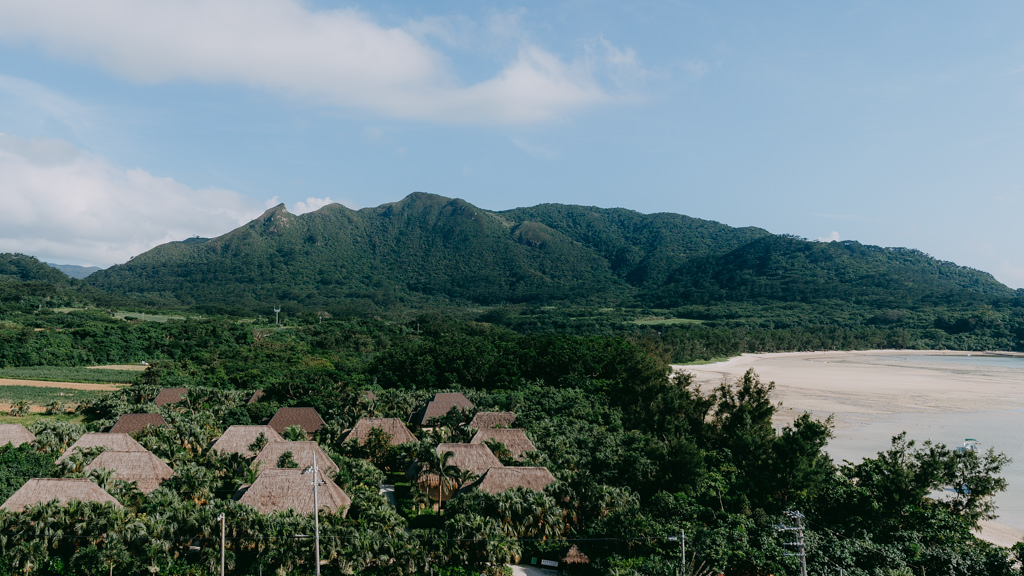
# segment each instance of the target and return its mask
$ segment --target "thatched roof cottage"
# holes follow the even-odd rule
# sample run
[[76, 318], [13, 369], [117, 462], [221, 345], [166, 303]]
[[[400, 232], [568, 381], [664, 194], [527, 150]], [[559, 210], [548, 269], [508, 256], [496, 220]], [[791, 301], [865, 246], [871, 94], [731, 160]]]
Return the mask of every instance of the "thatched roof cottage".
[[31, 478], [23, 486], [7, 499], [0, 507], [11, 512], [19, 512], [31, 506], [56, 500], [62, 505], [66, 505], [70, 501], [94, 502], [109, 503], [118, 508], [122, 508], [121, 504], [108, 493], [90, 480], [85, 478]]
[[288, 427], [295, 425], [302, 427], [310, 439], [317, 432], [325, 426], [325, 422], [314, 408], [310, 407], [282, 407], [275, 414], [269, 422], [269, 426], [282, 435]]
[[163, 406], [177, 403], [182, 401], [188, 393], [187, 388], [163, 388], [154, 399], [154, 403], [158, 406]]
[[[273, 468], [262, 471], [253, 484], [244, 486], [234, 496], [240, 503], [250, 505], [263, 514], [291, 509], [300, 514], [310, 515], [314, 512], [312, 483], [312, 474], [302, 474], [302, 469], [285, 469]], [[319, 508], [334, 513], [340, 510], [346, 514], [352, 500], [331, 480], [322, 468], [318, 474], [318, 480], [322, 483], [318, 488], [317, 499]]]
[[150, 451], [135, 452], [104, 451], [84, 467], [83, 471], [87, 473], [97, 469], [104, 469], [112, 471], [114, 479], [130, 482], [135, 482], [140, 491], [147, 494], [159, 487], [162, 482], [173, 475], [173, 470]]
[[0, 446], [4, 446], [9, 443], [16, 447], [22, 444], [31, 442], [35, 440], [35, 436], [26, 428], [20, 424], [0, 424]]
[[78, 450], [101, 446], [105, 448], [105, 451], [128, 452], [146, 452], [146, 449], [129, 435], [124, 433], [87, 433], [83, 435], [60, 456], [55, 460], [58, 464], [70, 457]]
[[[448, 459], [448, 464], [456, 467], [461, 470], [468, 471], [478, 476], [493, 468], [503, 467], [500, 461], [484, 444], [442, 443], [437, 446], [436, 451], [439, 456], [447, 452], [452, 452], [452, 456]], [[437, 475], [426, 471], [416, 464], [410, 470], [420, 488], [434, 499], [438, 499], [438, 488], [439, 480]], [[440, 496], [441, 501], [449, 500], [451, 494], [461, 486], [455, 486], [451, 489], [441, 491]]]
[[485, 472], [481, 478], [464, 488], [464, 490], [478, 489], [491, 494], [496, 494], [517, 487], [525, 488], [537, 491], [541, 491], [556, 480], [549, 470], [544, 467], [493, 467]]
[[460, 410], [470, 410], [476, 406], [461, 393], [436, 393], [433, 399], [422, 409], [414, 413], [410, 418], [410, 422], [414, 425], [420, 427], [430, 426], [430, 421], [435, 418], [439, 418], [445, 416], [452, 408], [456, 408]]
[[162, 427], [167, 427], [168, 425], [161, 415], [156, 413], [139, 413], [135, 414], [123, 414], [108, 432], [113, 433], [118, 433], [135, 434], [144, 430], [147, 426]]
[[526, 452], [537, 450], [534, 445], [526, 435], [524, 429], [498, 428], [486, 428], [478, 430], [470, 442], [472, 444], [483, 444], [489, 441], [494, 441], [502, 443], [511, 453], [515, 459], [520, 460]]
[[299, 469], [303, 469], [313, 464], [313, 455], [316, 454], [317, 464], [319, 468], [329, 475], [335, 474], [340, 468], [315, 441], [279, 441], [268, 443], [260, 452], [253, 461], [261, 463], [262, 469], [278, 468], [278, 461], [284, 453], [290, 451]]
[[257, 455], [248, 448], [254, 443], [261, 433], [265, 435], [268, 443], [285, 441], [274, 429], [266, 425], [232, 425], [214, 442], [211, 449], [222, 456], [233, 453], [239, 454], [246, 458], [252, 458]]
[[470, 422], [468, 426], [471, 428], [481, 429], [494, 428], [510, 428], [516, 419], [516, 414], [512, 412], [478, 412]]
[[399, 418], [361, 418], [353, 428], [346, 436], [344, 442], [356, 441], [359, 445], [363, 445], [370, 438], [370, 434], [373, 429], [379, 429], [390, 436], [390, 444], [395, 446], [409, 442], [413, 442], [417, 439]]

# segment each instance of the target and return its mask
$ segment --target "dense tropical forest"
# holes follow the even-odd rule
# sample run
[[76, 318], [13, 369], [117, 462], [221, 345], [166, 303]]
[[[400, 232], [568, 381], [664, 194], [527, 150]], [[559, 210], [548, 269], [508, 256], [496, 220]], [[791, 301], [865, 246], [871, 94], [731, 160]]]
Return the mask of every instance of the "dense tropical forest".
[[[999, 473], [1007, 460], [999, 452], [962, 452], [900, 436], [860, 463], [833, 463], [824, 451], [833, 424], [804, 416], [778, 427], [770, 384], [753, 373], [713, 389], [700, 389], [669, 365], [754, 352], [833, 349], [926, 348], [1024, 350], [1024, 292], [1009, 290], [984, 273], [937, 261], [919, 252], [842, 243], [818, 243], [673, 215], [550, 205], [487, 213], [460, 201], [418, 194], [394, 204], [354, 212], [338, 205], [296, 217], [279, 207], [223, 237], [170, 243], [80, 281], [24, 255], [0, 255], [0, 377], [107, 382], [125, 386], [112, 393], [54, 397], [0, 395], [14, 413], [3, 420], [27, 424], [36, 441], [0, 449], [0, 501], [34, 477], [90, 478], [122, 504], [38, 505], [21, 512], [0, 511], [0, 574], [208, 574], [220, 568], [220, 514], [225, 514], [227, 573], [313, 575], [313, 518], [292, 512], [261, 513], [232, 497], [261, 472], [251, 458], [214, 453], [210, 444], [230, 426], [262, 424], [282, 407], [312, 406], [326, 423], [314, 438], [340, 469], [331, 478], [352, 500], [346, 511], [319, 515], [323, 574], [507, 574], [506, 563], [562, 559], [573, 545], [590, 563], [572, 569], [599, 574], [799, 574], [792, 527], [799, 512], [810, 574], [1020, 574], [1024, 543], [1009, 551], [977, 540], [970, 530], [994, 514], [992, 498], [1006, 487]], [[517, 460], [501, 445], [489, 446], [506, 466], [547, 467], [556, 480], [542, 490], [468, 491], [436, 506], [410, 473], [418, 466], [462, 485], [474, 480], [436, 457], [438, 444], [469, 441], [474, 412], [511, 411], [536, 448]], [[175, 472], [150, 493], [86, 466], [98, 453], [87, 451], [57, 460], [82, 434], [106, 429], [123, 414], [159, 412], [169, 426], [140, 431], [135, 438]], [[463, 392], [474, 408], [450, 412], [397, 447], [378, 434], [362, 445], [343, 442], [346, 431], [366, 416], [406, 419], [442, 390]], [[158, 407], [153, 401], [162, 388], [187, 388], [183, 401]], [[85, 367], [143, 363], [146, 370], [117, 375]], [[380, 484], [395, 485], [394, 504], [379, 492]]]

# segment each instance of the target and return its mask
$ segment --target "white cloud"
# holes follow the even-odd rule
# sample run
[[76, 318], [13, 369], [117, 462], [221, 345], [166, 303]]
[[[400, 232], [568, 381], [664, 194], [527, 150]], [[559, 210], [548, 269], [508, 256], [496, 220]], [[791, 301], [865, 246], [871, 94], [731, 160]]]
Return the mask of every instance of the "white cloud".
[[[240, 83], [330, 105], [368, 109], [389, 116], [454, 122], [521, 123], [552, 120], [572, 110], [613, 99], [594, 78], [601, 65], [612, 71], [636, 65], [633, 52], [606, 44], [606, 57], [600, 62], [566, 62], [521, 38], [518, 54], [491, 78], [471, 85], [460, 85], [444, 55], [424, 43], [424, 36], [441, 37], [452, 43], [460, 34], [428, 20], [408, 24], [408, 29], [383, 27], [361, 12], [352, 9], [312, 11], [299, 0], [180, 0], [173, 2], [147, 2], [139, 0], [34, 0], [0, 3], [0, 40], [37, 43], [59, 57], [87, 62], [131, 81], [146, 83], [185, 81]], [[514, 19], [502, 26], [513, 33], [518, 29]]]
[[336, 203], [329, 197], [323, 198], [309, 197], [304, 201], [299, 201], [294, 203], [294, 204], [289, 210], [292, 214], [299, 215], [315, 211], [329, 204]]
[[818, 237], [816, 241], [823, 242], [837, 242], [841, 240], [840, 235], [837, 231], [833, 231], [832, 233], [825, 237]]
[[103, 159], [60, 139], [27, 139], [0, 133], [0, 203], [6, 208], [0, 212], [0, 251], [27, 253], [52, 262], [107, 266], [127, 259], [161, 243], [196, 236], [214, 236], [222, 234], [256, 217], [264, 210], [263, 203], [232, 191], [214, 188], [194, 189], [170, 178], [155, 176], [141, 169], [123, 169], [111, 165]]

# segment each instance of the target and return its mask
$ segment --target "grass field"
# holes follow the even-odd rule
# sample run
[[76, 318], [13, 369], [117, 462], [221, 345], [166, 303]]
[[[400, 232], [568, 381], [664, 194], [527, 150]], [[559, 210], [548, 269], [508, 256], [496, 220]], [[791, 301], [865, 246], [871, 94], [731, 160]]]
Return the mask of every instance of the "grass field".
[[83, 367], [58, 367], [35, 366], [31, 367], [4, 368], [0, 370], [0, 378], [48, 381], [53, 382], [113, 383], [120, 383], [127, 384], [133, 382], [138, 375], [138, 371], [106, 369], [94, 369]]
[[113, 316], [120, 319], [132, 320], [160, 322], [162, 323], [171, 320], [183, 320], [187, 319], [183, 316], [159, 315], [136, 312], [116, 312]]
[[80, 390], [68, 388], [24, 386], [12, 385], [14, 386], [0, 386], [0, 402], [15, 403], [22, 401], [26, 401], [33, 405], [44, 406], [56, 400], [66, 403], [78, 403], [98, 399], [110, 393], [106, 391]]
[[32, 413], [24, 416], [14, 417], [10, 416], [5, 413], [0, 413], [0, 424], [21, 424], [27, 428], [31, 427], [34, 423], [41, 419], [74, 422], [84, 422], [84, 416], [73, 414], [47, 415], [40, 413]]
[[673, 325], [696, 324], [701, 324], [702, 320], [679, 318], [669, 318], [654, 316], [649, 317], [639, 318], [633, 321], [634, 324], [643, 325]]

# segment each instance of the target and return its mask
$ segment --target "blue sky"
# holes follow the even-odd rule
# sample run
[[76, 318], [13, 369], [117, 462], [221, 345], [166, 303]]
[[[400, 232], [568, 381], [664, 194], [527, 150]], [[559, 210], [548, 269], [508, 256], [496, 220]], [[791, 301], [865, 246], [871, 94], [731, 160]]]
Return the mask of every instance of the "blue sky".
[[938, 258], [985, 270], [1012, 287], [1024, 287], [1024, 254], [1019, 221], [1024, 209], [1024, 39], [1019, 30], [1024, 8], [1019, 2], [573, 2], [301, 2], [294, 0], [179, 0], [165, 3], [128, 0], [0, 0], [0, 203], [0, 251], [21, 251], [51, 262], [109, 266], [165, 241], [223, 234], [280, 201], [297, 214], [333, 201], [357, 208], [396, 201], [416, 190], [461, 198], [491, 211], [551, 202], [671, 212], [806, 237], [918, 248]]

